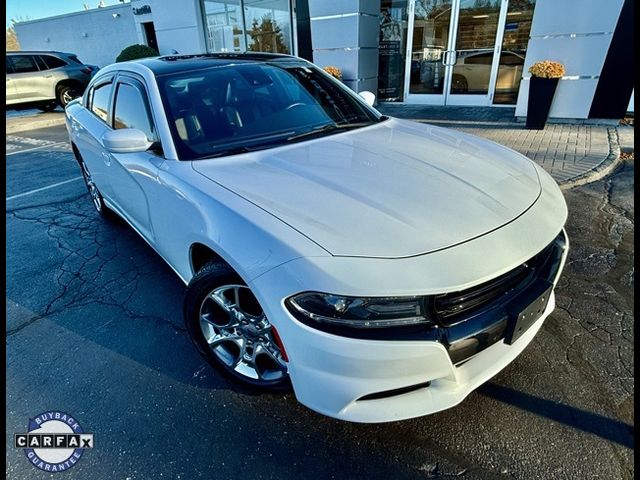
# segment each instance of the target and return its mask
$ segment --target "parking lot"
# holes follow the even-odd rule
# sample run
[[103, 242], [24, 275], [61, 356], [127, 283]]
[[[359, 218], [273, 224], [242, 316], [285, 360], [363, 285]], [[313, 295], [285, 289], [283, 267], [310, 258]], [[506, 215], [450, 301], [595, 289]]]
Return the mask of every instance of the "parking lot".
[[52, 408], [73, 414], [95, 436], [95, 448], [85, 452], [69, 478], [185, 478], [333, 478], [337, 479], [438, 478], [492, 479], [497, 478], [633, 478], [634, 422], [633, 320], [634, 248], [633, 158], [602, 181], [565, 191], [570, 213], [567, 229], [571, 242], [570, 256], [557, 292], [558, 306], [531, 345], [511, 365], [453, 409], [419, 419], [376, 425], [343, 423], [314, 413], [297, 403], [293, 395], [250, 395], [227, 382], [203, 361], [192, 346], [181, 320], [183, 284], [146, 243], [122, 221], [103, 221], [95, 214], [68, 142], [64, 125], [7, 134], [6, 166], [7, 384], [7, 477], [20, 480], [50, 476], [31, 467], [22, 450], [13, 448], [13, 433], [25, 431], [30, 417]]

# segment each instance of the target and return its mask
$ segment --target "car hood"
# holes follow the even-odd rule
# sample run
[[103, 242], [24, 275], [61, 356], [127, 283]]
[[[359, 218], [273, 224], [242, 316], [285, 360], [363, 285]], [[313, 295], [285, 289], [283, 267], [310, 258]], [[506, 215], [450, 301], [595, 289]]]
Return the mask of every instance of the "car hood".
[[258, 206], [289, 225], [334, 255], [391, 258], [413, 256], [447, 248], [490, 232], [513, 220], [529, 208], [540, 195], [540, 183], [533, 163], [520, 154], [492, 142], [452, 130], [398, 119], [391, 119], [371, 126], [270, 149], [223, 158], [193, 161], [192, 166], [196, 171]]

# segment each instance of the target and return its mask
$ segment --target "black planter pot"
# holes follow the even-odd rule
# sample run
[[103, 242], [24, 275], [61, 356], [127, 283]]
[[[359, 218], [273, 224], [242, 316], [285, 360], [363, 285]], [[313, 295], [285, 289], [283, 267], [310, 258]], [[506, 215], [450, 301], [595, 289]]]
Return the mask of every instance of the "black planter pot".
[[528, 106], [526, 124], [526, 128], [540, 130], [544, 129], [559, 79], [557, 78], [543, 78], [532, 76], [530, 79], [530, 83], [528, 99]]

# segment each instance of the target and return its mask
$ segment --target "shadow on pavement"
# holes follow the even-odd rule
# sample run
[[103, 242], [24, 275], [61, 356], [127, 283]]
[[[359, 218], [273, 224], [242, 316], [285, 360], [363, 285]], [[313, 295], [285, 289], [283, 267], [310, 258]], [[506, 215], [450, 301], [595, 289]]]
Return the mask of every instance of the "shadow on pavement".
[[634, 427], [626, 423], [564, 404], [558, 403], [518, 391], [511, 388], [493, 383], [487, 383], [476, 391], [481, 394], [530, 412], [585, 432], [590, 433], [634, 450]]

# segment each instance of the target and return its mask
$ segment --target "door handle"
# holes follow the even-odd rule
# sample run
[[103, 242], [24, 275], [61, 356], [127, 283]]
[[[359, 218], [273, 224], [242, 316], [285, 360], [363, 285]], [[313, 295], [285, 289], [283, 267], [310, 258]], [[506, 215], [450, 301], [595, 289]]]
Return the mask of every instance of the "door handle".
[[[454, 66], [457, 60], [457, 51], [455, 50], [448, 50], [443, 53], [442, 60], [442, 64], [445, 66]], [[451, 63], [449, 55], [452, 54], [453, 58], [453, 60]]]
[[452, 66], [456, 64], [457, 62], [457, 50], [452, 50], [451, 52], [453, 55], [453, 60], [451, 64]]
[[103, 152], [102, 151], [102, 156], [104, 163], [108, 166], [110, 165], [111, 161], [111, 157], [109, 153]]
[[50, 74], [48, 75], [44, 75], [43, 78], [52, 78], [52, 75]]

